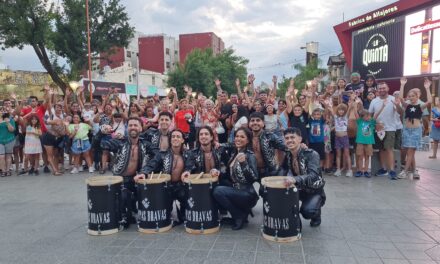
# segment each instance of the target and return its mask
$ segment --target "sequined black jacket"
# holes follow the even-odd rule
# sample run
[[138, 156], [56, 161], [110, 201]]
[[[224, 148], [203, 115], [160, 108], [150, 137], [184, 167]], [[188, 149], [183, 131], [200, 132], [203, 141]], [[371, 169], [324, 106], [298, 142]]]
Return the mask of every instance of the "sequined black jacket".
[[228, 163], [228, 170], [230, 179], [233, 183], [246, 184], [251, 185], [259, 179], [258, 174], [257, 166], [257, 162], [254, 153], [250, 150], [245, 150], [244, 153], [246, 156], [246, 160], [241, 163], [237, 161], [231, 167], [230, 164], [234, 159], [238, 153], [232, 155]]
[[261, 153], [265, 164], [265, 175], [260, 175], [260, 178], [266, 176], [271, 176], [278, 175], [279, 166], [277, 164], [276, 160], [275, 149], [286, 151], [288, 151], [282, 138], [273, 133], [270, 133], [263, 131], [259, 137]]
[[[160, 148], [160, 144], [161, 132], [159, 129], [150, 128], [144, 132], [140, 135], [140, 138], [144, 139], [149, 142], [150, 142], [153, 147], [158, 149]], [[170, 132], [168, 132], [168, 136], [170, 136]]]
[[290, 151], [287, 151], [283, 163], [282, 163], [279, 175], [287, 176], [290, 170], [291, 171], [296, 181], [296, 185], [302, 190], [310, 191], [311, 192], [319, 190], [323, 188], [325, 184], [325, 180], [323, 179], [320, 164], [320, 159], [319, 154], [315, 151], [311, 149], [303, 149], [301, 148], [298, 152], [297, 156], [299, 168], [299, 175], [295, 175], [292, 162], [292, 155]]
[[[131, 144], [130, 140], [126, 136], [122, 139], [113, 139], [101, 141], [101, 147], [103, 150], [107, 150], [113, 153], [115, 157], [112, 169], [113, 174], [118, 175], [122, 175], [126, 170], [129, 163], [129, 159], [131, 155]], [[158, 151], [158, 148], [153, 147], [151, 143], [144, 139], [140, 138], [138, 142], [139, 149], [138, 154], [138, 166], [137, 171], [146, 166], [147, 162], [155, 156]]]
[[[165, 174], [172, 174], [173, 161], [174, 157], [173, 153], [171, 149], [170, 149], [166, 151], [160, 151], [156, 154], [154, 158], [149, 160], [146, 165], [141, 169], [141, 173], [148, 175], [149, 174], [153, 172], [157, 173], [161, 172]], [[190, 158], [189, 152], [185, 150], [182, 154], [183, 162], [184, 162], [184, 166], [188, 164], [187, 160]], [[184, 171], [189, 171], [189, 168], [184, 167]]]

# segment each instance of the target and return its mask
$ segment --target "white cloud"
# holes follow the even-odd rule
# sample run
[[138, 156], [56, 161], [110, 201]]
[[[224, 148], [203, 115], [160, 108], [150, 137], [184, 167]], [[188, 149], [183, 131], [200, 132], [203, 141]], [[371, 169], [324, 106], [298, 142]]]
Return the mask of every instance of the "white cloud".
[[[283, 1], [265, 0], [176, 0], [121, 0], [121, 4], [125, 5], [133, 26], [139, 31], [148, 34], [164, 33], [176, 37], [180, 34], [196, 32], [214, 32], [224, 40], [226, 47], [233, 46], [237, 54], [246, 57], [250, 60], [249, 67], [256, 73], [259, 80], [270, 81], [273, 74], [290, 76], [294, 74], [291, 65], [282, 65], [270, 67], [260, 67], [276, 64], [304, 60], [305, 52], [299, 48], [307, 42], [316, 41], [320, 43], [319, 53], [327, 53], [331, 51], [337, 53], [340, 49], [340, 44], [333, 29], [334, 25], [342, 22], [343, 12], [346, 20], [350, 19], [385, 5], [394, 2], [394, 0], [362, 0], [358, 1], [348, 0], [287, 0]], [[13, 49], [6, 52], [1, 50], [0, 54], [3, 58], [3, 63], [9, 65], [13, 68], [42, 68], [33, 53], [26, 50], [25, 54]], [[327, 62], [327, 56], [322, 56], [323, 64]]]

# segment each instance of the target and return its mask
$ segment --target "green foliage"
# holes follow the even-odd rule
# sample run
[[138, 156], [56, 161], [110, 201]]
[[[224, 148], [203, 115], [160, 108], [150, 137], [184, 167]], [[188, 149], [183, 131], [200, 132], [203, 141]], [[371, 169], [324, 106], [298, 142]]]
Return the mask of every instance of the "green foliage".
[[[305, 88], [307, 81], [312, 80], [316, 77], [327, 74], [327, 69], [317, 67], [322, 62], [318, 60], [313, 60], [308, 65], [296, 64], [292, 67], [299, 73], [294, 77], [295, 83], [295, 88], [301, 91]], [[291, 77], [287, 77], [283, 75], [281, 80], [278, 85], [279, 88], [277, 92], [277, 96], [284, 97], [290, 82]]]
[[[85, 0], [66, 0], [59, 2], [60, 6], [56, 7], [54, 1], [44, 0], [1, 0], [0, 5], [0, 45], [2, 49], [16, 47], [21, 49], [26, 45], [32, 46], [41, 63], [58, 86], [65, 92], [68, 79], [77, 79], [82, 71], [87, 68], [87, 42], [86, 23]], [[134, 33], [134, 28], [128, 24], [128, 16], [124, 7], [119, 4], [120, 0], [89, 0], [89, 10], [92, 54], [99, 54], [113, 47], [127, 46]], [[69, 65], [69, 71], [59, 65], [58, 57], [65, 58]]]
[[236, 78], [239, 78], [242, 84], [246, 83], [246, 76], [247, 72], [245, 67], [249, 60], [234, 54], [234, 50], [229, 48], [224, 50], [221, 54], [214, 55], [211, 49], [202, 50], [198, 49], [193, 50], [186, 58], [184, 65], [179, 65], [175, 70], [168, 73], [168, 86], [176, 87], [180, 97], [182, 94], [182, 87], [186, 84], [193, 88], [193, 91], [200, 92], [208, 96], [215, 96], [216, 92], [214, 81], [218, 77], [222, 83], [222, 89], [228, 91], [228, 93], [236, 93], [235, 82]]

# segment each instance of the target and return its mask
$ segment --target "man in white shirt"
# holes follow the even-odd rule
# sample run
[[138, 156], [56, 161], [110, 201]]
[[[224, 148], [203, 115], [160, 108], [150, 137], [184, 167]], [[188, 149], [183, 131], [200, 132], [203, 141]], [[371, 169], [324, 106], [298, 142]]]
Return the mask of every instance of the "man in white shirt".
[[394, 170], [394, 149], [397, 125], [395, 115], [398, 107], [400, 109], [400, 103], [398, 99], [388, 94], [389, 88], [386, 83], [383, 82], [378, 84], [378, 96], [372, 100], [368, 111], [374, 115], [377, 113], [377, 123], [381, 123], [384, 125], [385, 137], [381, 140], [377, 137], [375, 138], [376, 144], [379, 148], [380, 160], [382, 167], [377, 173], [377, 176], [384, 176], [389, 175], [390, 179], [396, 180], [397, 176]]

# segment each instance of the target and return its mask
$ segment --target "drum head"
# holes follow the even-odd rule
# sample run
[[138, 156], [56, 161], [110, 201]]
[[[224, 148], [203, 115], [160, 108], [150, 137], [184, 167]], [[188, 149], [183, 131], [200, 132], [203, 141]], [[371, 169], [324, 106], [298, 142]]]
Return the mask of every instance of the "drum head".
[[191, 174], [189, 177], [184, 179], [185, 184], [186, 183], [197, 184], [206, 184], [211, 182], [216, 182], [218, 181], [218, 177], [213, 177], [209, 174], [203, 174], [201, 177], [200, 174]]
[[90, 186], [104, 186], [120, 183], [122, 183], [123, 179], [121, 176], [93, 176], [86, 179], [86, 184]]
[[[285, 181], [287, 178], [287, 176], [268, 176], [270, 177], [266, 177], [262, 178], [261, 183], [263, 185], [267, 187], [274, 188], [286, 189]], [[293, 183], [292, 185], [288, 187], [293, 187], [294, 185]]]
[[171, 180], [171, 175], [167, 174], [153, 174], [152, 177], [150, 173], [149, 175], [146, 175], [146, 179], [141, 179], [136, 182], [139, 184], [156, 184], [166, 182]]

